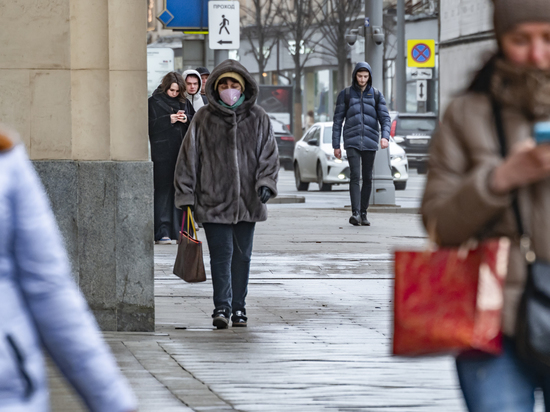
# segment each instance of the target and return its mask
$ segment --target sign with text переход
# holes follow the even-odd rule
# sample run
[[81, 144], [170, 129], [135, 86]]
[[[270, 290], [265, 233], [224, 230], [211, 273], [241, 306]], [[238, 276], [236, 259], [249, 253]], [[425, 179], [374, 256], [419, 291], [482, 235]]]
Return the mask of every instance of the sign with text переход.
[[220, 50], [224, 49], [228, 50], [239, 49], [240, 45], [240, 5], [238, 1], [227, 1], [221, 0], [217, 1], [208, 1], [209, 44], [211, 50]]

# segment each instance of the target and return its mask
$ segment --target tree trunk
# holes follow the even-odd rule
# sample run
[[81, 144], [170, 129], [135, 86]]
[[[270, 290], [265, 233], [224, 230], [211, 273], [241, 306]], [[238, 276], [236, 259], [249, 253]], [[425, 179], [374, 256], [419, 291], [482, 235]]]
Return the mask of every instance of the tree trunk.
[[265, 66], [263, 62], [262, 61], [258, 61], [259, 75], [259, 83], [262, 85], [266, 84], [265, 83], [265, 79], [263, 75], [265, 68]]
[[343, 53], [340, 49], [338, 60], [338, 75], [337, 82], [338, 90], [340, 91], [347, 87], [346, 82], [346, 68], [347, 54], [346, 49], [347, 48], [343, 47]]
[[[302, 99], [301, 78], [302, 72], [299, 61], [295, 66], [294, 92], [294, 129], [293, 133], [296, 142], [302, 135]], [[299, 60], [299, 53], [298, 58]]]

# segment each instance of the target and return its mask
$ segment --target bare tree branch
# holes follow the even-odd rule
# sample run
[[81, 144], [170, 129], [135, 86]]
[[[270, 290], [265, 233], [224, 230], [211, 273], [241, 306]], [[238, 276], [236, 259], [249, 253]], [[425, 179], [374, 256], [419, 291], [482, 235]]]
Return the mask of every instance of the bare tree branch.
[[317, 9], [321, 12], [317, 16], [316, 21], [318, 29], [321, 32], [324, 39], [323, 48], [318, 52], [333, 58], [338, 62], [338, 87], [341, 91], [345, 86], [346, 71], [345, 69], [350, 48], [345, 39], [346, 34], [352, 29], [357, 27], [357, 17], [360, 13], [361, 9], [362, 0], [315, 0]]
[[[275, 21], [279, 11], [279, 3], [273, 0], [252, 0], [252, 5], [250, 8], [245, 6], [241, 7], [246, 16], [241, 22], [242, 33], [251, 46], [251, 51], [258, 65], [258, 69], [260, 74], [260, 82], [262, 85], [265, 81], [262, 75], [264, 71], [272, 52], [273, 48], [277, 42], [277, 28]], [[259, 47], [256, 48], [256, 42]]]

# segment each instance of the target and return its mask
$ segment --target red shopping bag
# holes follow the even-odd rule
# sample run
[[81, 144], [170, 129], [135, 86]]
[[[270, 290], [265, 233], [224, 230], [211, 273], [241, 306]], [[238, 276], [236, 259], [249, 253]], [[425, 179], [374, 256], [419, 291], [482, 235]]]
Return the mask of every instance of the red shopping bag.
[[484, 241], [471, 250], [455, 248], [444, 248], [434, 251], [395, 251], [395, 260], [393, 355], [409, 356], [446, 353], [468, 350], [478, 350], [494, 354], [501, 353], [501, 315], [503, 303], [503, 286], [507, 271], [510, 241], [505, 238]]

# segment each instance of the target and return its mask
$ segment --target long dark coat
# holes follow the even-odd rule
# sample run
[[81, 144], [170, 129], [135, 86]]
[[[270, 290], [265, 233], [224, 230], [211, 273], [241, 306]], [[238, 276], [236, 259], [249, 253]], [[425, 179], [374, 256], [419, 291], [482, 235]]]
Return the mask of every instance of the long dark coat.
[[[149, 136], [151, 147], [151, 154], [154, 167], [154, 219], [155, 241], [167, 236], [172, 239], [178, 239], [182, 216], [182, 211], [176, 208], [174, 204], [174, 175], [176, 163], [181, 144], [195, 112], [190, 102], [186, 98], [184, 102], [176, 98], [172, 98], [158, 88], [149, 99], [148, 103], [149, 117]], [[188, 123], [177, 122], [172, 124], [170, 118], [170, 114], [176, 114], [178, 110], [184, 110], [188, 118]]]
[[[209, 104], [199, 110], [193, 120], [185, 137], [178, 160], [175, 179], [176, 193], [176, 206], [181, 207], [194, 204], [196, 221], [202, 222], [228, 224], [263, 221], [267, 219], [267, 207], [260, 201], [257, 191], [262, 186], [267, 186], [276, 196], [279, 164], [277, 145], [269, 117], [263, 109], [255, 103], [259, 88], [254, 79], [241, 64], [233, 60], [227, 60], [216, 67], [210, 76], [206, 86]], [[221, 105], [219, 95], [214, 88], [217, 78], [225, 72], [235, 72], [241, 75], [245, 81], [244, 102], [234, 110]]]

